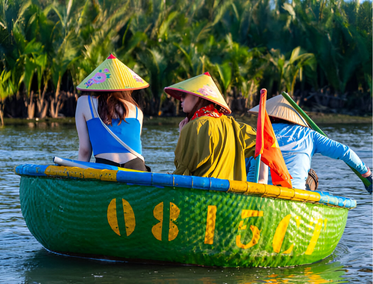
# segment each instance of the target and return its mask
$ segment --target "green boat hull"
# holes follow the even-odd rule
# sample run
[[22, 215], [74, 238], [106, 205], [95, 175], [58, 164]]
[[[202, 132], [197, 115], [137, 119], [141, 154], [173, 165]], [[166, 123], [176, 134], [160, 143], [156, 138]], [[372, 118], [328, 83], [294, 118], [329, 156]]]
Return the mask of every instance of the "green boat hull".
[[168, 186], [158, 186], [138, 185], [99, 180], [21, 175], [20, 198], [22, 212], [28, 228], [37, 240], [47, 249], [59, 253], [113, 259], [134, 260], [144, 262], [157, 262], [226, 267], [280, 267], [313, 263], [330, 255], [337, 245], [343, 233], [347, 220], [348, 208], [314, 203], [251, 195]]

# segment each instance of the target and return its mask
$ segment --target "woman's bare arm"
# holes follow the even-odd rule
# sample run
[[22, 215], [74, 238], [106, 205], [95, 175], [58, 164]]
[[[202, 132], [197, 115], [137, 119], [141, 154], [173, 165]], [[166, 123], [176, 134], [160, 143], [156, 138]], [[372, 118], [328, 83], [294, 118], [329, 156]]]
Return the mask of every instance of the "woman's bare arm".
[[79, 139], [79, 145], [78, 160], [81, 161], [89, 162], [92, 154], [92, 147], [89, 138], [88, 130], [86, 122], [86, 119], [84, 115], [84, 106], [87, 102], [83, 101], [87, 99], [87, 97], [81, 97], [78, 99], [75, 117], [77, 130]]

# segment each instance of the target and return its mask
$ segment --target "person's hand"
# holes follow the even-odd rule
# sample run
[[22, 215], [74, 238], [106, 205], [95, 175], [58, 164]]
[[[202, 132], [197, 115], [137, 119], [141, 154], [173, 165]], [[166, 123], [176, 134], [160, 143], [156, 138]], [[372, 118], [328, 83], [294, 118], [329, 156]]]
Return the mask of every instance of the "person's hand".
[[365, 188], [368, 192], [368, 193], [372, 194], [372, 173], [368, 167], [368, 171], [364, 174], [362, 176], [366, 178], [371, 184], [368, 186], [364, 184]]
[[189, 121], [187, 117], [186, 118], [182, 120], [179, 124], [179, 131], [180, 133], [182, 129]]

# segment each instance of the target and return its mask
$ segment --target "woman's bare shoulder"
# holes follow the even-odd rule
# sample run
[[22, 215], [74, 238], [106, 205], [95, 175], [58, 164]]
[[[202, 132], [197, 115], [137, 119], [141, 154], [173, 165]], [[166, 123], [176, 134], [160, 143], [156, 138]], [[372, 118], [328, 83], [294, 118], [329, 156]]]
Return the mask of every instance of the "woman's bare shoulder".
[[142, 110], [138, 107], [132, 103], [127, 101], [125, 103], [127, 106], [129, 110], [129, 113], [125, 116], [128, 117], [136, 117], [136, 107], [138, 110], [138, 119], [142, 120], [143, 116]]
[[78, 103], [81, 102], [82, 102], [82, 103], [87, 101], [89, 97], [89, 95], [81, 95], [78, 99]]
[[83, 95], [79, 97], [77, 102], [76, 115], [80, 114], [81, 115], [87, 120], [91, 119], [92, 117], [88, 101], [89, 97], [88, 95]]

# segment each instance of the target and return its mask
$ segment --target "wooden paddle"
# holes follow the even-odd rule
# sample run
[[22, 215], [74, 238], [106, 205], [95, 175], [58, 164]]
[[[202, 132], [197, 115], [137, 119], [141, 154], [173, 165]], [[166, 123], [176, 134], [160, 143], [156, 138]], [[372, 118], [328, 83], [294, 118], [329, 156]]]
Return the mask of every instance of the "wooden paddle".
[[[306, 121], [311, 127], [311, 128], [324, 136], [327, 137], [327, 136], [312, 120], [294, 101], [286, 92], [282, 92], [282, 95], [291, 105]], [[362, 177], [362, 175], [357, 171], [355, 169], [348, 165], [351, 169], [361, 180], [364, 184], [366, 188], [372, 185], [370, 181], [366, 178]], [[366, 190], [370, 193], [371, 193], [368, 189]]]

